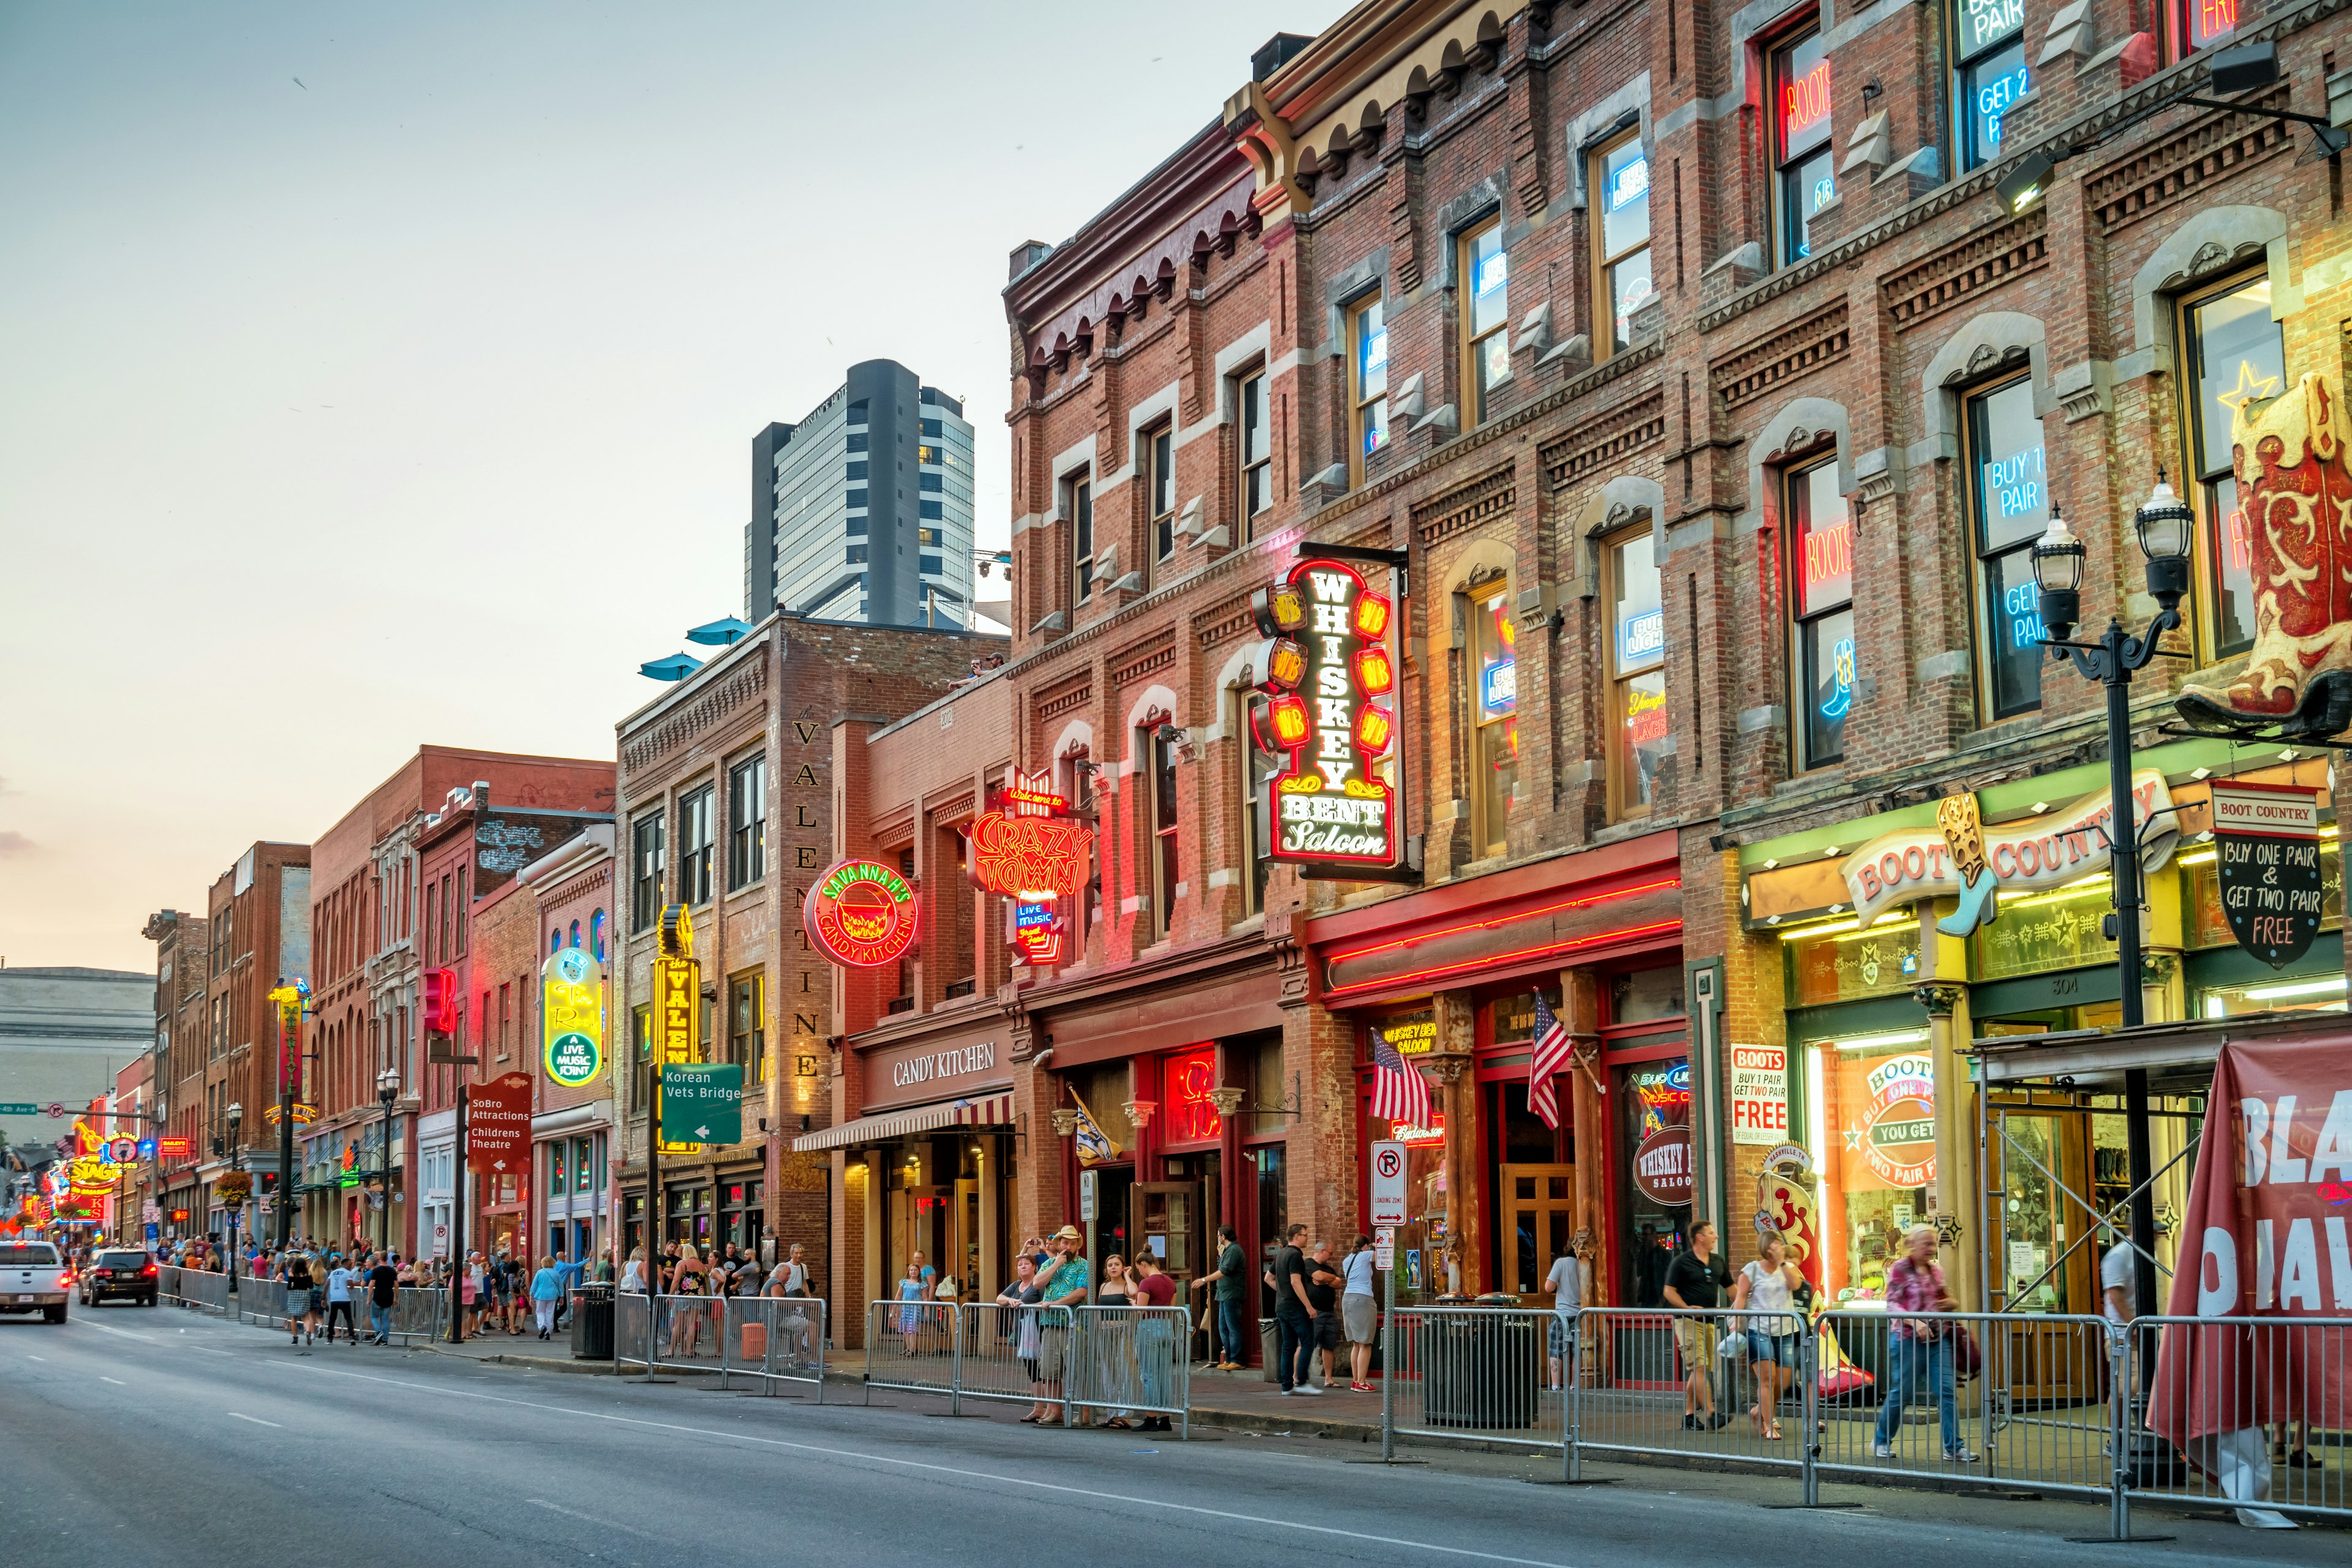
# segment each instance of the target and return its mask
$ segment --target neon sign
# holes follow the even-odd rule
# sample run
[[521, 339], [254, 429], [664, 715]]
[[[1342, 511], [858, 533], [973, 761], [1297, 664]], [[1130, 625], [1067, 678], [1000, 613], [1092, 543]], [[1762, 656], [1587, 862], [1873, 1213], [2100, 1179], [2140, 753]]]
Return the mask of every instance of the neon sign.
[[1216, 1053], [1214, 1046], [1204, 1046], [1167, 1057], [1163, 1064], [1163, 1093], [1167, 1103], [1166, 1139], [1173, 1142], [1204, 1142], [1221, 1137], [1223, 1124], [1210, 1094], [1216, 1087]]
[[1358, 880], [1395, 868], [1400, 842], [1395, 791], [1372, 770], [1394, 741], [1397, 715], [1381, 699], [1395, 689], [1395, 667], [1384, 638], [1394, 609], [1388, 596], [1370, 590], [1354, 568], [1339, 560], [1310, 558], [1299, 561], [1282, 581], [1258, 594], [1254, 608], [1263, 635], [1296, 643], [1304, 656], [1294, 690], [1284, 689], [1288, 669], [1268, 658], [1269, 724], [1274, 749], [1288, 752], [1287, 765], [1267, 784], [1276, 829], [1270, 857], [1300, 865], [1305, 875]]
[[2233, 33], [2239, 22], [2240, 0], [2192, 0], [2188, 8], [2191, 47], [2202, 47]]
[[1053, 902], [1024, 902], [1015, 905], [1013, 915], [1013, 943], [1023, 961], [1034, 967], [1048, 967], [1060, 963], [1064, 925]]
[[1061, 961], [1065, 928], [1056, 901], [1079, 894], [1091, 876], [1093, 831], [1071, 817], [1066, 799], [1050, 788], [1050, 777], [1042, 770], [1034, 773], [1014, 773], [1012, 785], [995, 794], [992, 809], [975, 817], [966, 829], [968, 878], [977, 889], [1013, 899], [1011, 940], [1020, 961], [1035, 967], [1052, 966]]
[[1662, 654], [1664, 644], [1664, 621], [1662, 610], [1654, 609], [1628, 617], [1622, 622], [1619, 628], [1621, 665], [1632, 665]]
[[809, 890], [803, 905], [803, 924], [814, 943], [834, 963], [847, 967], [875, 968], [896, 962], [912, 948], [918, 927], [918, 908], [912, 888], [895, 869], [871, 861], [848, 858], [831, 868]]
[[603, 994], [596, 964], [583, 949], [569, 946], [546, 961], [542, 970], [542, 1066], [549, 1079], [564, 1087], [578, 1088], [593, 1080], [601, 1072], [604, 1033]]
[[1801, 543], [1801, 584], [1804, 611], [1809, 614], [1818, 605], [1830, 605], [1851, 597], [1853, 569], [1853, 524], [1850, 513], [1823, 527], [1806, 529]]
[[1637, 156], [1610, 174], [1605, 183], [1604, 197], [1609, 211], [1613, 212], [1645, 195], [1649, 189], [1649, 171], [1646, 157]]
[[1831, 64], [1825, 58], [1802, 75], [1784, 82], [1782, 89], [1782, 146], [1794, 151], [1827, 131], [1831, 113]]
[[1966, 58], [2021, 30], [2024, 23], [2024, 0], [1965, 0], [1959, 15], [1960, 55]]

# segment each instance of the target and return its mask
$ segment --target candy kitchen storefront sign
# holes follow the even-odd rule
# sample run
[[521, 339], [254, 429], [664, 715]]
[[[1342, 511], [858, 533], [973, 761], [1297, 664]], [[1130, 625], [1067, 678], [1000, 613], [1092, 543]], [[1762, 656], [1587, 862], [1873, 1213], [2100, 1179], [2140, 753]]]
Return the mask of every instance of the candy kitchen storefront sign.
[[1006, 1086], [1011, 1080], [1003, 1032], [992, 1028], [985, 1032], [943, 1035], [936, 1030], [914, 1039], [872, 1047], [860, 1051], [866, 1079], [863, 1109], [867, 1111], [921, 1102], [952, 1100]]

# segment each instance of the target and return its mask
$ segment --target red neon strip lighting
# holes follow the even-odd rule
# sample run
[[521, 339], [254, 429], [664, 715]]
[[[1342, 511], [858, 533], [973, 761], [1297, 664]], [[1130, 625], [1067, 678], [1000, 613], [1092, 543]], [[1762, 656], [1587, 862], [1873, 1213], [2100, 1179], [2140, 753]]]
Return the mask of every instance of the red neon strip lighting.
[[[1505, 953], [1328, 989], [1324, 994], [1328, 1000], [1367, 990], [1383, 990], [1488, 970], [1530, 959], [1567, 953], [1592, 946], [1679, 931], [1682, 923], [1678, 918], [1618, 930], [1559, 943], [1545, 944]], [[1339, 960], [1327, 958], [1327, 964]]]
[[[1327, 953], [1326, 965], [1417, 945], [1450, 935], [1496, 929], [1547, 914], [1595, 906], [1644, 893], [1680, 889], [1679, 875], [1569, 900], [1509, 915], [1463, 923], [1425, 933]], [[1650, 934], [1669, 925], [1679, 927], [1679, 920], [1559, 944], [1547, 944], [1468, 963], [1444, 967], [1454, 969], [1477, 968], [1559, 949], [1562, 951], [1618, 936]], [[1397, 984], [1392, 978], [1337, 988], [1326, 994]], [[1444, 972], [1434, 969], [1406, 977], [1414, 978]]]

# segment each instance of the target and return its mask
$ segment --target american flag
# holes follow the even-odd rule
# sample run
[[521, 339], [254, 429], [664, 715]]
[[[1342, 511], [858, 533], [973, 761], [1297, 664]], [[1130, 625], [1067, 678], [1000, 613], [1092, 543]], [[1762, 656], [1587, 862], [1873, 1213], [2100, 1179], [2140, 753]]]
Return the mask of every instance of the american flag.
[[1570, 1068], [1571, 1048], [1569, 1034], [1538, 993], [1535, 1013], [1536, 1030], [1528, 1094], [1529, 1109], [1555, 1131], [1560, 1123], [1554, 1079], [1555, 1075]]
[[1417, 1068], [1407, 1063], [1392, 1044], [1376, 1031], [1373, 1045], [1374, 1089], [1370, 1114], [1396, 1123], [1425, 1128], [1431, 1124], [1431, 1110], [1428, 1082]]

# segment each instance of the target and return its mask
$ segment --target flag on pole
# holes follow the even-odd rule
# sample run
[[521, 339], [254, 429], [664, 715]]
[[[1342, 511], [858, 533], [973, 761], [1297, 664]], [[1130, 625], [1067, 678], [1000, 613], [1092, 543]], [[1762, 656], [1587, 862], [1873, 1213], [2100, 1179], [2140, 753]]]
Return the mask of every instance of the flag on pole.
[[1399, 1124], [1427, 1128], [1432, 1122], [1428, 1080], [1380, 1033], [1375, 1030], [1373, 1046], [1374, 1088], [1370, 1114]]
[[1080, 1164], [1087, 1166], [1115, 1159], [1118, 1151], [1091, 1115], [1081, 1097], [1073, 1089], [1073, 1099], [1077, 1107], [1077, 1121], [1074, 1132], [1076, 1157]]
[[1529, 1109], [1555, 1131], [1560, 1125], [1554, 1078], [1556, 1074], [1570, 1069], [1572, 1053], [1568, 1032], [1538, 992], [1535, 1005], [1536, 1037], [1533, 1047], [1528, 1094]]

